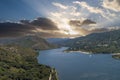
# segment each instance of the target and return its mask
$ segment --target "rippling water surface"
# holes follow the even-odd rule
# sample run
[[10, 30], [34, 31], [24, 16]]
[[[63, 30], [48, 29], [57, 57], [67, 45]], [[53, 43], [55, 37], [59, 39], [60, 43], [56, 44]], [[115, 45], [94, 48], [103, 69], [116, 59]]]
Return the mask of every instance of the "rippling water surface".
[[65, 47], [61, 48], [48, 50], [40, 51], [40, 53], [38, 57], [38, 62], [41, 64], [49, 65], [50, 66], [56, 68], [57, 72], [58, 70], [58, 75], [60, 80], [120, 80], [120, 60], [113, 59], [111, 55], [107, 54], [95, 54], [89, 55], [91, 54], [85, 54], [78, 52], [74, 52], [66, 53], [62, 51], [66, 49]]

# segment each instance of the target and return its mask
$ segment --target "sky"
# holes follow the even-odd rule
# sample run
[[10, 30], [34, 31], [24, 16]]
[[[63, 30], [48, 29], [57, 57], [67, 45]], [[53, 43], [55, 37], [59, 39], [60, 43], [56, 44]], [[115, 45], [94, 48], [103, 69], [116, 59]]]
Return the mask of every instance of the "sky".
[[11, 37], [27, 35], [32, 35], [37, 34], [42, 37], [49, 38], [55, 38], [55, 37], [59, 38], [63, 38], [70, 37], [71, 38], [83, 36], [93, 33], [96, 33], [108, 31], [115, 30], [120, 28], [120, 0], [0, 0], [0, 37]]

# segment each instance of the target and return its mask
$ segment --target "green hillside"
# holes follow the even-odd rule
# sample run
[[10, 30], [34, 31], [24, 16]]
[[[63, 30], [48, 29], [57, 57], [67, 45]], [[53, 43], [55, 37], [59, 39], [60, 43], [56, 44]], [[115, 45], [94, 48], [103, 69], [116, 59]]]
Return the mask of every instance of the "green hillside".
[[0, 80], [48, 80], [51, 70], [51, 68], [47, 66], [43, 65], [39, 65], [37, 62], [36, 55], [37, 57], [37, 53], [31, 49], [29, 48], [24, 48], [17, 46], [0, 46]]
[[113, 31], [101, 33], [95, 33], [88, 35], [84, 37], [81, 37], [70, 40], [65, 44], [70, 47], [68, 50], [69, 51], [77, 51], [82, 50], [80, 51], [85, 51], [93, 53], [120, 53], [120, 30], [115, 30]]
[[15, 38], [10, 39], [12, 38], [8, 39], [10, 38], [4, 39], [0, 39], [0, 44], [5, 45], [18, 45], [24, 47], [31, 48], [37, 50], [42, 50], [47, 49], [56, 48], [56, 46], [47, 42], [46, 40], [36, 35], [30, 35], [32, 36], [27, 36]]
[[5, 39], [1, 39], [0, 44], [1, 44], [0, 47], [0, 80], [49, 80], [50, 74], [51, 76], [51, 80], [57, 80], [57, 78], [55, 70], [53, 71], [54, 70], [50, 67], [45, 65], [39, 64], [38, 64], [37, 60], [38, 52], [34, 50], [41, 50], [54, 48], [57, 47], [53, 45], [48, 43], [47, 41], [42, 38], [41, 38], [37, 36], [24, 36], [26, 37], [22, 37], [11, 39], [12, 38], [8, 39], [10, 38]]

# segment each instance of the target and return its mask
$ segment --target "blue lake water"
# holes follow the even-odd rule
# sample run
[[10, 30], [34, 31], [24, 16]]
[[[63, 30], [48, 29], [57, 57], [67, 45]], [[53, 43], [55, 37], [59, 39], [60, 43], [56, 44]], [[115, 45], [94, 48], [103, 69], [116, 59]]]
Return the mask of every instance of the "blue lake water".
[[113, 59], [111, 55], [107, 54], [85, 54], [78, 52], [74, 52], [66, 53], [62, 51], [66, 49], [67, 48], [57, 48], [59, 49], [55, 49], [40, 51], [40, 55], [38, 57], [38, 62], [41, 64], [49, 65], [49, 66], [53, 67], [57, 70], [59, 78], [59, 80], [120, 80], [120, 60]]

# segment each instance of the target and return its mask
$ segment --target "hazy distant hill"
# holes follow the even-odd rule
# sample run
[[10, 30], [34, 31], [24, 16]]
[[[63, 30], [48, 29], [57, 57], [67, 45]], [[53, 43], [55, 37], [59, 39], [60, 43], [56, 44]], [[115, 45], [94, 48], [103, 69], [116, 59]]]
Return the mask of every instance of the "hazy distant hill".
[[120, 30], [115, 30], [113, 31], [101, 33], [95, 33], [88, 35], [84, 37], [81, 37], [70, 40], [66, 42], [66, 45], [71, 47], [67, 50], [76, 51], [78, 51], [79, 50], [91, 52], [96, 53], [116, 53], [120, 52]]
[[[46, 39], [49, 43], [57, 45], [62, 46], [64, 45], [64, 41], [65, 43], [68, 39], [69, 41], [69, 38], [49, 38], [47, 39]], [[62, 43], [63, 43], [63, 44], [62, 45]]]
[[13, 45], [17, 45], [25, 47], [29, 47], [35, 49], [43, 50], [44, 49], [49, 49], [57, 47], [56, 46], [49, 43], [44, 39], [38, 36], [34, 35], [32, 36], [27, 36], [16, 38], [10, 38], [0, 39], [0, 44], [6, 45], [10, 44], [11, 45], [15, 44]]

